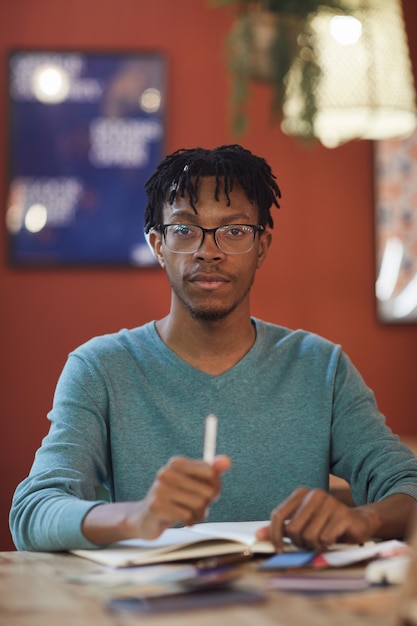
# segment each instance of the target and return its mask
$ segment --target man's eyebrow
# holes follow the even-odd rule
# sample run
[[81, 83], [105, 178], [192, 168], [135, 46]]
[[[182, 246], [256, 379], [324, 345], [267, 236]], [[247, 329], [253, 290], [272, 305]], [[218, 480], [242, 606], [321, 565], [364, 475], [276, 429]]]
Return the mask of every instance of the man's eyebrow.
[[[184, 220], [188, 223], [193, 223], [198, 221], [199, 217], [201, 217], [197, 212], [197, 214], [192, 211], [177, 210], [173, 209], [171, 215], [172, 218]], [[223, 217], [220, 218], [220, 222], [225, 224], [234, 223], [239, 223], [243, 220], [249, 220], [250, 216], [245, 213], [236, 213], [232, 214], [227, 214]]]

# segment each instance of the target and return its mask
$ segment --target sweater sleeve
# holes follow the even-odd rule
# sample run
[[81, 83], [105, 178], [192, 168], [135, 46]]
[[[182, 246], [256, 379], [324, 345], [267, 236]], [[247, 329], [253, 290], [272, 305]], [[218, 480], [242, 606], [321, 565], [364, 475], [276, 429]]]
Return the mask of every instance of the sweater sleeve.
[[35, 457], [29, 476], [16, 488], [10, 514], [10, 526], [16, 547], [20, 550], [53, 551], [95, 547], [82, 536], [81, 525], [89, 509], [104, 501], [97, 499], [96, 493], [98, 488], [109, 483], [108, 427], [106, 422], [107, 406], [107, 394], [105, 382], [99, 371], [74, 353], [69, 358], [58, 382], [52, 410], [48, 416], [51, 422], [50, 429]]
[[366, 385], [361, 376], [343, 351], [340, 356], [335, 377], [331, 446], [331, 472], [347, 480], [351, 487], [353, 499], [357, 505], [381, 500], [395, 493], [405, 493], [417, 499], [417, 460], [415, 456], [387, 426], [383, 415], [379, 412], [373, 393]]

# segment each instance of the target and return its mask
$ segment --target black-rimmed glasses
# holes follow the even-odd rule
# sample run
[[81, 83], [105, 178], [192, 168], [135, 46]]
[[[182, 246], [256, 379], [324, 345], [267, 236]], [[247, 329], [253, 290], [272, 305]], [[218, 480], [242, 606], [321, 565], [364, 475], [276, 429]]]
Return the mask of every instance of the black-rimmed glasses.
[[231, 224], [208, 229], [196, 225], [186, 224], [163, 224], [156, 227], [156, 230], [162, 232], [166, 247], [172, 252], [181, 253], [195, 253], [201, 246], [207, 233], [212, 233], [215, 241], [219, 249], [227, 254], [236, 254], [249, 252], [253, 247], [254, 240], [257, 232], [265, 231], [263, 225], [235, 224]]

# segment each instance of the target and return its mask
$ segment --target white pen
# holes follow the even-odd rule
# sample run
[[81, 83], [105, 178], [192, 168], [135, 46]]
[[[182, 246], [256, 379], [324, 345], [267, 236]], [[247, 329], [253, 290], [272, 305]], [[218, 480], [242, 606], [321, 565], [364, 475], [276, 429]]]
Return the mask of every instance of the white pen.
[[213, 462], [216, 452], [217, 425], [217, 418], [214, 414], [210, 414], [205, 421], [204, 451], [203, 456], [204, 461], [211, 464]]

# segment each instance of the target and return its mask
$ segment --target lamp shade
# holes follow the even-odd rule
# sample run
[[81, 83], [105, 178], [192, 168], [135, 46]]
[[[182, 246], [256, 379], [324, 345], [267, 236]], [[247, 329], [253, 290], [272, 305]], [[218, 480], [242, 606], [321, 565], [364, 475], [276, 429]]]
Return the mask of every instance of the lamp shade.
[[[301, 42], [299, 54], [288, 74], [282, 124], [284, 132], [302, 136], [315, 136], [326, 146], [333, 147], [353, 139], [382, 139], [408, 136], [415, 130], [417, 123], [414, 82], [400, 0], [347, 0], [348, 13], [336, 15], [327, 9], [321, 9], [309, 18], [310, 46], [304, 48]], [[303, 98], [300, 88], [305, 67], [305, 58], [312, 54], [319, 71], [315, 85], [313, 127], [307, 128], [303, 115]]]

